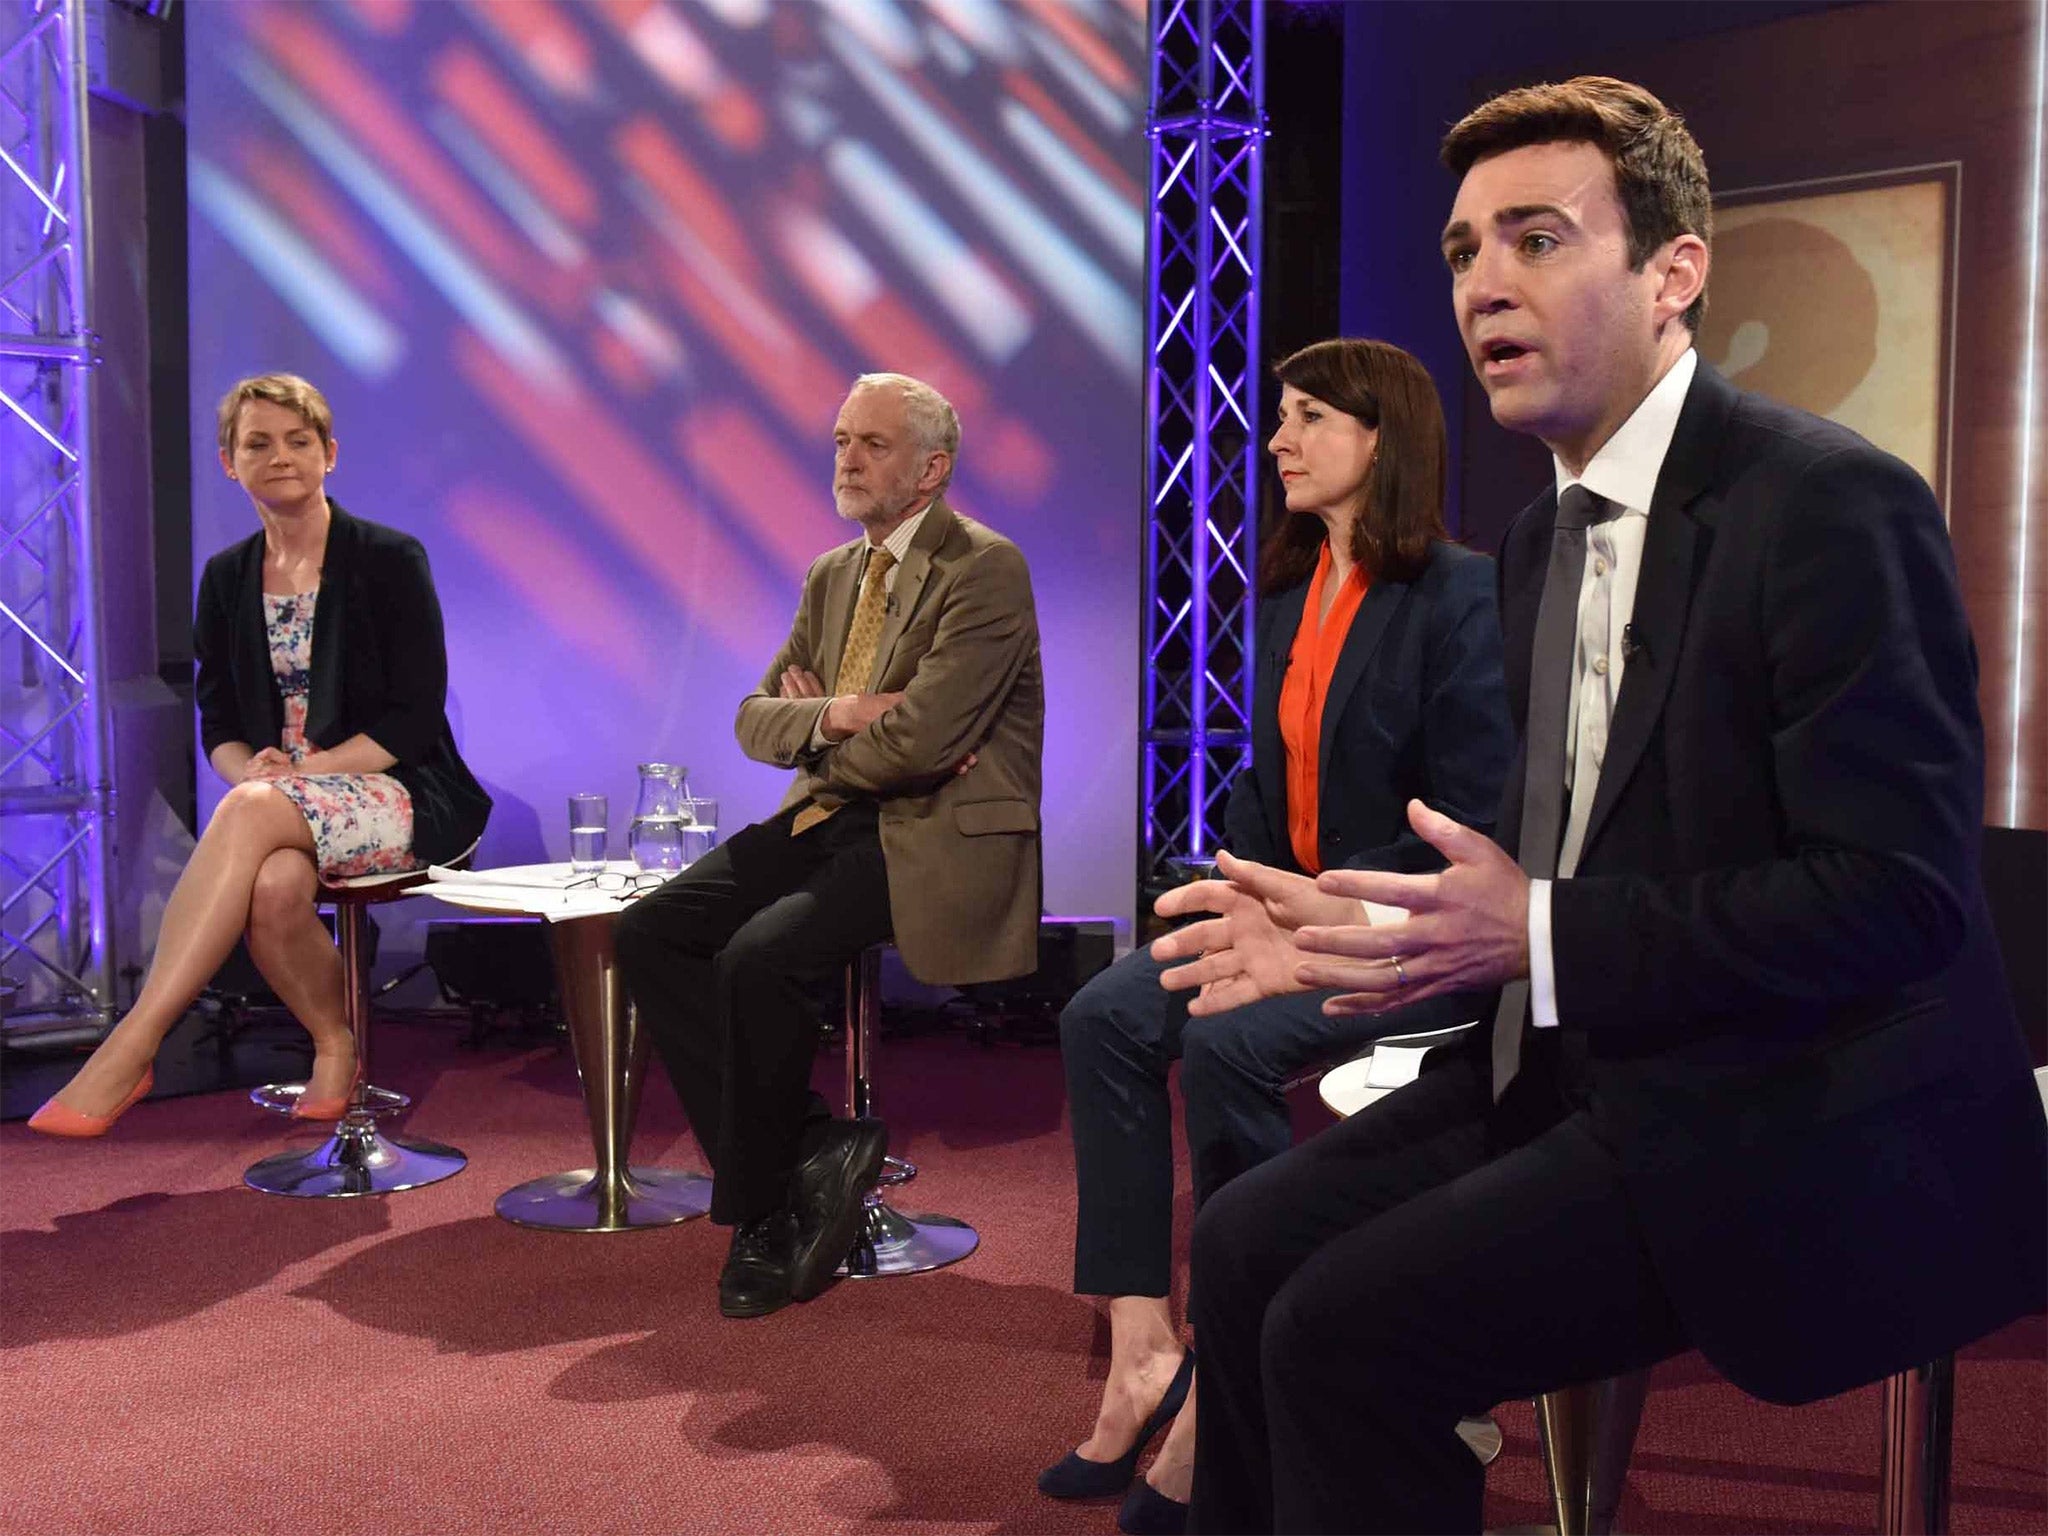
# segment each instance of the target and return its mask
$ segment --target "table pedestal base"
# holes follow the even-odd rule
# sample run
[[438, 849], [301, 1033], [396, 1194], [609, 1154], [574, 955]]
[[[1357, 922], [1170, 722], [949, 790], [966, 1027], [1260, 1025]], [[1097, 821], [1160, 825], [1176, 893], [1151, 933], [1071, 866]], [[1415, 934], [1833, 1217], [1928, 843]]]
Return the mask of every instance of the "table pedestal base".
[[670, 1168], [633, 1166], [605, 1181], [594, 1167], [539, 1177], [506, 1191], [495, 1203], [496, 1214], [509, 1222], [530, 1227], [579, 1232], [607, 1232], [672, 1225], [706, 1214], [711, 1202], [712, 1180], [703, 1174]]

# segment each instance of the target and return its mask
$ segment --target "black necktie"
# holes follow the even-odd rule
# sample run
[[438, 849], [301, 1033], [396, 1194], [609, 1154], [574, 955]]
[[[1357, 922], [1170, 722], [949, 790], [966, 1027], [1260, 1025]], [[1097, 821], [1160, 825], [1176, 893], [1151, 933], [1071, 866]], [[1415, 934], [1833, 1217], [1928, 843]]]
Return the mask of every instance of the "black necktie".
[[[1576, 483], [1561, 493], [1532, 645], [1525, 738], [1525, 777], [1518, 851], [1518, 864], [1531, 879], [1554, 879], [1565, 816], [1568, 718], [1575, 666], [1578, 607], [1587, 550], [1587, 527], [1614, 514], [1614, 506]], [[1522, 1033], [1529, 1010], [1530, 983], [1519, 979], [1504, 987], [1494, 1022], [1492, 1042], [1492, 1088], [1497, 1101], [1519, 1069]]]

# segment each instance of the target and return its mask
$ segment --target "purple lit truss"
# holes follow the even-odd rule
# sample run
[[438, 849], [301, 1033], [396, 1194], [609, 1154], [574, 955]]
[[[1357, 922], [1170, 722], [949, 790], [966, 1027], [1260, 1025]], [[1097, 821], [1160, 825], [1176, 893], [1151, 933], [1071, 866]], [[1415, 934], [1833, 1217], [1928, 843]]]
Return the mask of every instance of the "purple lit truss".
[[1249, 761], [1259, 409], [1258, 293], [1262, 145], [1265, 137], [1262, 0], [1155, 0], [1152, 11], [1151, 228], [1148, 292], [1147, 538], [1142, 696], [1140, 890], [1174, 884], [1215, 852], [1229, 780]]
[[99, 662], [100, 589], [94, 564], [89, 409], [94, 343], [87, 312], [92, 283], [86, 164], [86, 0], [0, 0], [0, 659], [0, 973], [10, 985], [10, 1024], [27, 1015], [74, 1021], [93, 1034], [112, 1019], [107, 886], [110, 854], [109, 709]]

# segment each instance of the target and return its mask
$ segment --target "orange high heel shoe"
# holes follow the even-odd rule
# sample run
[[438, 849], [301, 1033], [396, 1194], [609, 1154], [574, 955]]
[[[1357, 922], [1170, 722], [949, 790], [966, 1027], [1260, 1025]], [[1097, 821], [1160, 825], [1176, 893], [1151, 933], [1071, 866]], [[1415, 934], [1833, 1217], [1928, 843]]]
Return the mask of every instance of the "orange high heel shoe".
[[54, 1097], [44, 1103], [27, 1122], [29, 1129], [45, 1135], [68, 1138], [92, 1138], [104, 1135], [116, 1120], [151, 1091], [154, 1079], [153, 1066], [146, 1067], [140, 1080], [124, 1100], [105, 1116], [86, 1115], [62, 1104]]
[[338, 1097], [323, 1099], [312, 1099], [302, 1092], [290, 1111], [290, 1118], [297, 1120], [329, 1122], [338, 1121], [346, 1113], [355, 1091], [364, 1078], [359, 1064], [348, 1089]]

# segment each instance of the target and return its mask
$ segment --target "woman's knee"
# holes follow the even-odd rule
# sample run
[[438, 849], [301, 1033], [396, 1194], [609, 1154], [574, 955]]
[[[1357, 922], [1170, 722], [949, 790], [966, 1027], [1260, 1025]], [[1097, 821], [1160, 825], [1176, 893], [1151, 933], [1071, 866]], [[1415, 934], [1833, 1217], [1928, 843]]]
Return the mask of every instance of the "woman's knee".
[[318, 886], [317, 875], [309, 856], [294, 850], [280, 850], [270, 855], [259, 867], [251, 891], [249, 929], [253, 936], [264, 937], [303, 923], [312, 910]]
[[209, 836], [247, 839], [278, 844], [280, 833], [289, 830], [292, 824], [287, 817], [303, 820], [295, 803], [272, 783], [260, 780], [248, 780], [231, 788], [216, 807], [207, 829]]
[[1184, 1094], [1200, 1094], [1207, 1091], [1205, 1085], [1215, 1083], [1249, 1083], [1264, 1091], [1278, 1092], [1284, 1080], [1264, 1058], [1256, 1010], [1236, 1009], [1220, 1014], [1190, 1019], [1182, 1034], [1182, 1077]]
[[1097, 973], [1076, 992], [1061, 1011], [1059, 1022], [1062, 1048], [1071, 1061], [1103, 1046], [1124, 1042], [1148, 1053], [1162, 1050], [1171, 1000], [1157, 982], [1158, 967], [1138, 952]]

